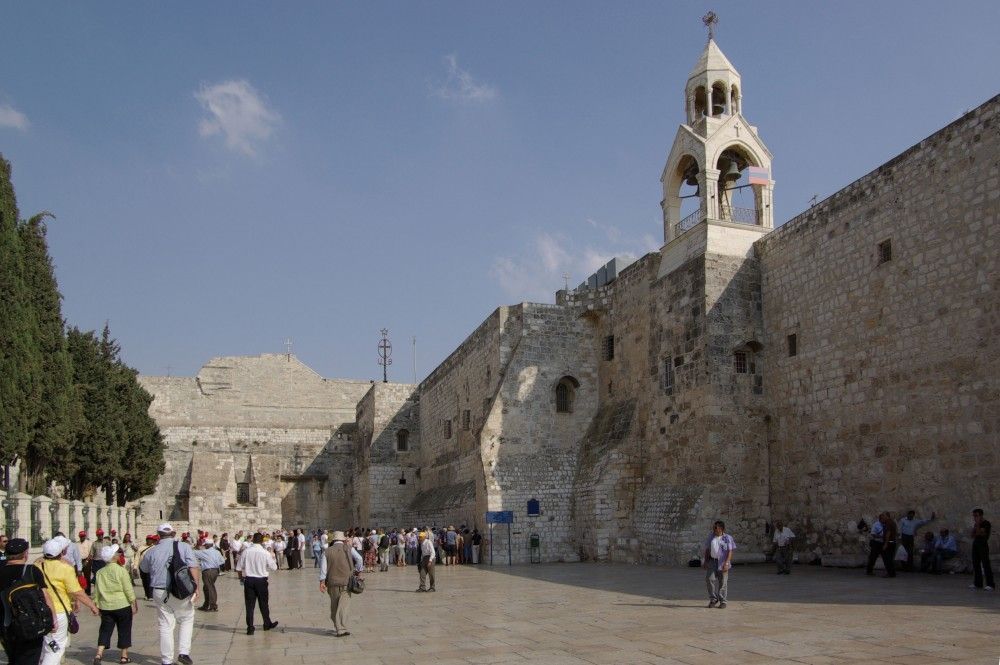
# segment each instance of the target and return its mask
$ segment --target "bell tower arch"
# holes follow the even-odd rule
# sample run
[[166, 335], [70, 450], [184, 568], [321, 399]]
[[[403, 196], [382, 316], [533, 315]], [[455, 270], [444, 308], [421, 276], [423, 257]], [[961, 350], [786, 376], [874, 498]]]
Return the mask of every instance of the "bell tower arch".
[[685, 85], [685, 122], [679, 127], [662, 175], [664, 240], [667, 244], [702, 223], [751, 227], [761, 233], [773, 229], [771, 154], [752, 125], [743, 116], [743, 87], [740, 75], [714, 40], [713, 26], [709, 25], [709, 38]]

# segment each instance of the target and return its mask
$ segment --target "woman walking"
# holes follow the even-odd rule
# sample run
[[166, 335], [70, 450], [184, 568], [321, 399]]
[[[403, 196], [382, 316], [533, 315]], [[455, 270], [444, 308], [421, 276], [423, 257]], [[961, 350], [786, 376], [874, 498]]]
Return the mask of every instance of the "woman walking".
[[97, 653], [93, 661], [94, 665], [101, 663], [105, 650], [109, 648], [111, 636], [116, 627], [118, 632], [117, 646], [120, 650], [119, 663], [124, 664], [133, 662], [128, 655], [128, 650], [131, 646], [131, 638], [133, 615], [137, 613], [138, 608], [130, 575], [123, 566], [124, 556], [116, 544], [101, 549], [101, 558], [107, 563], [97, 574], [98, 581], [94, 599], [100, 611], [101, 619]]

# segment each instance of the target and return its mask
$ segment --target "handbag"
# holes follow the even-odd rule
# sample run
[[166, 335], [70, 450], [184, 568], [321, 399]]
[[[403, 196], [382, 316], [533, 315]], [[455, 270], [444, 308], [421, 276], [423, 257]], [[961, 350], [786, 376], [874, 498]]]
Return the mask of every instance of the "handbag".
[[[347, 587], [348, 594], [362, 594], [366, 586], [364, 580], [357, 575], [352, 573], [348, 580]], [[345, 549], [345, 554], [352, 569], [354, 565], [350, 553]]]
[[[59, 593], [52, 593], [58, 598], [63, 610], [67, 617], [67, 629], [70, 634], [78, 634], [80, 627], [76, 613], [68, 610]], [[40, 568], [44, 578], [48, 587], [53, 588], [47, 577], [44, 566], [44, 564], [38, 568]]]

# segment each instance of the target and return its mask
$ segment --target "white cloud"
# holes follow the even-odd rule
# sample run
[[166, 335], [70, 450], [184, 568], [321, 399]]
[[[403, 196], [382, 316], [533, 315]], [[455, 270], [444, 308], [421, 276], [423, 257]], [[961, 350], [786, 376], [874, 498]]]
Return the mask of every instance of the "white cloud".
[[268, 107], [263, 97], [245, 80], [232, 80], [210, 85], [204, 84], [194, 96], [210, 116], [199, 120], [199, 134], [205, 138], [220, 134], [224, 136], [226, 147], [251, 157], [256, 155], [260, 144], [268, 140], [281, 120], [280, 114]]
[[478, 81], [466, 70], [459, 67], [457, 63], [457, 56], [453, 54], [444, 58], [447, 69], [447, 77], [445, 83], [433, 91], [442, 98], [467, 103], [475, 103], [482, 104], [496, 99], [499, 95], [498, 90], [493, 86]]
[[10, 128], [22, 131], [26, 131], [30, 125], [29, 121], [26, 115], [7, 104], [0, 104], [0, 128]]
[[652, 235], [646, 234], [637, 239], [626, 238], [620, 229], [612, 225], [605, 225], [592, 219], [586, 219], [587, 225], [604, 236], [595, 243], [542, 232], [533, 238], [523, 257], [517, 258], [506, 256], [496, 257], [490, 270], [490, 275], [511, 299], [538, 302], [552, 302], [556, 290], [564, 288], [567, 274], [571, 289], [615, 256], [635, 258], [652, 251], [657, 251], [659, 246]]

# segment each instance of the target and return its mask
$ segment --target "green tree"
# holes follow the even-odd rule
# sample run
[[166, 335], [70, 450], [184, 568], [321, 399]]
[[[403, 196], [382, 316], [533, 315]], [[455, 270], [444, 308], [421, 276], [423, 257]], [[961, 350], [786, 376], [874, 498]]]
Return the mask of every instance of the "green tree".
[[41, 213], [20, 224], [19, 231], [23, 261], [23, 275], [36, 323], [34, 346], [39, 359], [39, 407], [37, 417], [30, 430], [22, 471], [27, 476], [27, 492], [32, 493], [45, 493], [49, 481], [68, 483], [76, 471], [72, 445], [76, 431], [81, 426], [82, 410], [74, 386], [71, 360], [68, 350], [64, 323], [61, 312], [61, 299], [47, 245], [45, 219], [50, 213]]
[[10, 164], [0, 155], [0, 464], [13, 464], [25, 454], [39, 410], [41, 388], [39, 379], [40, 362], [34, 341], [37, 326], [24, 280], [24, 264], [18, 228], [19, 215], [12, 181]]

